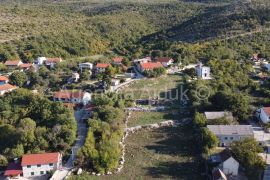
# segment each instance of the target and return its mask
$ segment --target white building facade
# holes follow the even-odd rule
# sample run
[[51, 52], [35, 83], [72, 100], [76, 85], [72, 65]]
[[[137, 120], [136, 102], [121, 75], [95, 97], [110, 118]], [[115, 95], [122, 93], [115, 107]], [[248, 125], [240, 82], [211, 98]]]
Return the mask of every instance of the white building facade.
[[219, 140], [219, 146], [226, 147], [226, 146], [230, 146], [231, 143], [235, 141], [239, 141], [248, 138], [254, 138], [254, 135], [253, 130], [251, 125], [208, 125], [207, 127], [212, 133], [216, 135]]
[[210, 67], [203, 66], [202, 63], [199, 63], [196, 67], [196, 73], [199, 78], [204, 79], [211, 79], [210, 72]]
[[54, 171], [60, 169], [62, 165], [62, 155], [59, 153], [46, 153], [42, 154], [33, 154], [25, 155], [22, 157], [22, 161], [21, 166], [22, 164], [23, 177], [28, 178], [30, 177], [41, 176], [48, 174], [52, 171]]
[[82, 73], [85, 69], [86, 70], [89, 71], [90, 73], [93, 68], [93, 64], [88, 62], [85, 63], [83, 63], [79, 64], [79, 68]]
[[256, 111], [257, 118], [258, 117], [264, 124], [265, 122], [265, 124], [270, 122], [270, 107], [263, 107], [259, 109]]
[[223, 174], [230, 175], [234, 175], [234, 176], [238, 175], [239, 163], [232, 157], [229, 158], [222, 163], [221, 162], [222, 170], [225, 173]]

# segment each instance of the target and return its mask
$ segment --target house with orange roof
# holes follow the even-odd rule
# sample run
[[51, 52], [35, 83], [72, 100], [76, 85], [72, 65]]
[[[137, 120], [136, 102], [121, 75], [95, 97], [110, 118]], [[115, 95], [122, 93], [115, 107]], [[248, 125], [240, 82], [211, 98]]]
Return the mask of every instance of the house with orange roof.
[[12, 85], [7, 83], [7, 84], [0, 85], [0, 95], [4, 95], [4, 94], [12, 91], [18, 88], [18, 87]]
[[153, 70], [157, 68], [163, 68], [163, 65], [159, 62], [149, 62], [145, 63], [140, 63], [138, 67], [138, 70], [141, 72]]
[[62, 90], [64, 91], [59, 91], [55, 93], [54, 92], [53, 99], [56, 102], [70, 103], [77, 104], [81, 104], [81, 103], [85, 105], [89, 103], [91, 100], [91, 94], [87, 92], [81, 91], [76, 91]]
[[107, 68], [111, 65], [108, 63], [97, 63], [95, 67], [95, 72], [97, 73], [101, 73], [105, 72], [106, 68]]
[[259, 109], [256, 111], [256, 114], [259, 120], [260, 119], [263, 123], [267, 124], [266, 123], [270, 122], [270, 107], [263, 107]]
[[174, 63], [174, 60], [172, 58], [166, 57], [161, 57], [157, 59], [157, 62], [159, 62], [166, 68]]
[[113, 60], [113, 64], [117, 65], [121, 65], [123, 60], [123, 58], [121, 57], [115, 57], [111, 60]]
[[50, 68], [54, 68], [56, 64], [57, 64], [63, 61], [63, 59], [61, 58], [46, 58], [45, 65], [49, 67]]
[[16, 68], [20, 66], [22, 64], [23, 64], [21, 60], [9, 60], [5, 62], [5, 66], [10, 69]]
[[29, 63], [22, 63], [24, 64], [20, 64], [19, 66], [22, 70], [23, 68], [23, 71], [28, 70], [32, 67], [33, 67], [33, 64]]
[[0, 76], [0, 85], [7, 84], [9, 80], [6, 76]]

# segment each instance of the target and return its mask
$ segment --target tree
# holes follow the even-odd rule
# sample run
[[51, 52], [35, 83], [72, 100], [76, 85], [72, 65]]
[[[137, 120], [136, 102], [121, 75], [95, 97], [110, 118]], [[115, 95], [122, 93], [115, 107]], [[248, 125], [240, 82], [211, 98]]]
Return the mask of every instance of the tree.
[[0, 155], [0, 169], [2, 167], [6, 167], [8, 165], [8, 161], [6, 157], [2, 155]]
[[200, 127], [205, 127], [207, 123], [207, 120], [205, 116], [203, 116], [205, 115], [197, 112], [195, 114], [194, 120], [194, 124]]
[[201, 129], [202, 133], [201, 131], [202, 136], [202, 140], [203, 150], [204, 152], [208, 152], [208, 150], [217, 146], [219, 141], [217, 137], [210, 131], [206, 128], [203, 128]]
[[80, 74], [81, 80], [86, 80], [86, 81], [90, 79], [90, 75], [91, 75], [89, 71], [84, 71]]
[[254, 180], [260, 179], [259, 177], [266, 167], [266, 163], [263, 160], [258, 154], [263, 152], [263, 149], [255, 139], [251, 138], [248, 138], [241, 141], [236, 141], [231, 144], [231, 148], [233, 153], [236, 158], [244, 168], [245, 172], [245, 173], [249, 179]]
[[12, 85], [13, 84], [17, 86], [22, 87], [25, 83], [27, 79], [27, 77], [25, 73], [18, 71], [16, 71], [10, 75], [9, 79]]

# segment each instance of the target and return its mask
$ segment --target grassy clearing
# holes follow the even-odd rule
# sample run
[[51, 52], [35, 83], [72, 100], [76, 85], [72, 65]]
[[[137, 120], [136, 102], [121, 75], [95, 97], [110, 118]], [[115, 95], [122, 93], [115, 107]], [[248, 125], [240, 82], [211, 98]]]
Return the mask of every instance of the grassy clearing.
[[[175, 94], [178, 87], [181, 81], [181, 76], [177, 75], [167, 75], [158, 78], [148, 79], [137, 81], [133, 84], [126, 88], [121, 90], [121, 93], [125, 94], [127, 96], [131, 96], [135, 99], [144, 99], [161, 97], [162, 98], [169, 97], [170, 95], [175, 98]], [[170, 92], [172, 92], [171, 93], [167, 93]]]
[[102, 179], [118, 180], [121, 179], [184, 179], [188, 180], [193, 179], [200, 180], [200, 161], [199, 157], [196, 152], [196, 147], [193, 142], [192, 131], [191, 133], [188, 127], [179, 127], [177, 128], [165, 128], [149, 131], [144, 130], [132, 135], [128, 137], [126, 148], [126, 162], [123, 171], [117, 175], [99, 177], [84, 175], [71, 177], [71, 180]]
[[171, 111], [167, 111], [163, 112], [132, 112], [131, 116], [128, 123], [128, 127], [133, 127], [138, 125], [142, 125], [149, 124], [158, 123], [167, 120], [176, 120], [178, 117], [179, 116], [177, 112]]

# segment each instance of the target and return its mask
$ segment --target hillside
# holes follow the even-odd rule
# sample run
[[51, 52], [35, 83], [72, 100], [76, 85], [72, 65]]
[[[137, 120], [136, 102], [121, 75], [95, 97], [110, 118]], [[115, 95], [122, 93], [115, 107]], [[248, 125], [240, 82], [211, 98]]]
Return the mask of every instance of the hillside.
[[15, 59], [19, 57], [25, 61], [29, 61], [38, 56], [60, 56], [64, 58], [102, 54], [113, 51], [127, 54], [134, 57], [134, 49], [141, 49], [143, 44], [152, 43], [158, 44], [161, 40], [183, 42], [194, 42], [226, 37], [235, 36], [251, 32], [259, 32], [262, 30], [267, 30], [270, 26], [270, 20], [269, 7], [266, 0], [249, 1], [227, 0], [229, 1], [213, 0], [184, 0], [180, 1], [172, 0], [168, 1], [160, 0], [156, 0], [149, 2], [144, 1], [126, 0], [104, 1], [86, 0], [74, 1], [62, 0], [54, 1], [50, 0], [44, 1], [14, 0], [12, 1], [2, 0], [0, 8], [0, 61], [4, 61], [8, 59]]

